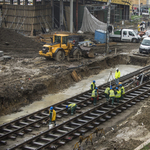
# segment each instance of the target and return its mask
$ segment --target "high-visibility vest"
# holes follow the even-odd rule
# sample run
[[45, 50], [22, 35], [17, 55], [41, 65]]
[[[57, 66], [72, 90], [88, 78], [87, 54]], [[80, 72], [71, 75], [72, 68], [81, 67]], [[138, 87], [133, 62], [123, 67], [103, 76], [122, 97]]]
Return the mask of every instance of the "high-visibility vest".
[[72, 108], [73, 107], [77, 104], [75, 103], [71, 103], [73, 104], [69, 104], [68, 107]]
[[116, 95], [115, 96], [116, 98], [120, 98], [121, 96], [121, 92], [122, 91], [118, 90]]
[[94, 90], [96, 87], [95, 83], [91, 83], [90, 90]]
[[120, 94], [125, 94], [125, 90], [123, 86], [121, 88], [122, 93]]
[[52, 114], [52, 120], [50, 121], [55, 121], [56, 119], [56, 112], [53, 108], [53, 111], [49, 110], [49, 114], [53, 113]]
[[110, 92], [109, 97], [115, 97], [114, 90], [110, 90], [109, 94]]
[[97, 91], [95, 88], [92, 92], [91, 98], [92, 97], [97, 97], [98, 96]]
[[111, 88], [107, 87], [104, 92], [104, 93], [109, 94], [110, 89]]
[[115, 79], [121, 78], [120, 77], [120, 71], [117, 72], [116, 70], [115, 75]]

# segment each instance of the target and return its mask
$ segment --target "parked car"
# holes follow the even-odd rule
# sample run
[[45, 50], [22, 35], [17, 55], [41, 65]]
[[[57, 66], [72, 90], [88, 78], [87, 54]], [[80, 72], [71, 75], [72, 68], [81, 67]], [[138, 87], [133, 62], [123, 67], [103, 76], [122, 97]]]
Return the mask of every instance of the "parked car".
[[150, 37], [146, 37], [148, 38], [144, 38], [140, 45], [139, 50], [140, 53], [143, 53], [150, 54]]

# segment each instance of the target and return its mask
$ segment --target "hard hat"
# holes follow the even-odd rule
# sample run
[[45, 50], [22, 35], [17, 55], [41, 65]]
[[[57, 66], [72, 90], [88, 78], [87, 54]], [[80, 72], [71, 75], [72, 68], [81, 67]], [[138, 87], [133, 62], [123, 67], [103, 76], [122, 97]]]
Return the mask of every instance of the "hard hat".
[[118, 90], [118, 87], [116, 87], [116, 90]]
[[95, 80], [93, 80], [93, 83], [95, 83]]
[[121, 86], [122, 86], [122, 84], [118, 85]]
[[96, 86], [96, 91], [98, 89]]
[[68, 108], [68, 105], [65, 107]]
[[116, 71], [120, 69], [116, 68]]
[[53, 107], [51, 105], [50, 110], [53, 110]]
[[119, 82], [119, 85], [123, 83], [121, 82]]
[[111, 86], [110, 91], [112, 88]]

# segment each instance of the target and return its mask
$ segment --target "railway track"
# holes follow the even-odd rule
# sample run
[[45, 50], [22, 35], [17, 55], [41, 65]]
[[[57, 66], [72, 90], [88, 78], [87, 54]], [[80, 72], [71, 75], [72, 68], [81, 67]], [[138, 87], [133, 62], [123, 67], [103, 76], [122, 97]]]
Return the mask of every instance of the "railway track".
[[[0, 127], [0, 143], [2, 144], [6, 144], [6, 140], [11, 139], [16, 139], [17, 135], [22, 136], [26, 133], [31, 132], [33, 128], [40, 128], [42, 124], [45, 124], [45, 120], [47, 120], [49, 116], [48, 111], [50, 106], [48, 107], [43, 109], [35, 112], [26, 116], [21, 117], [10, 122], [2, 125]], [[90, 97], [91, 99], [91, 92], [89, 91], [85, 91], [87, 92], [82, 93], [70, 98], [58, 103], [57, 103], [54, 105], [53, 106], [57, 113], [57, 118], [61, 118], [63, 116], [68, 114], [65, 111], [65, 106], [71, 103], [77, 103], [78, 106], [81, 106], [77, 108], [79, 109], [85, 107], [91, 104]], [[128, 74], [120, 78], [120, 81], [124, 81], [144, 71], [146, 71], [150, 69], [150, 66], [148, 66], [134, 72], [130, 74]], [[106, 83], [101, 85], [97, 88], [101, 89], [99, 91], [99, 95], [101, 95], [100, 99], [102, 99], [104, 96], [104, 88], [107, 86], [109, 86], [109, 83]], [[116, 82], [112, 81], [112, 85], [113, 84]]]
[[127, 91], [126, 95], [122, 101], [121, 100], [119, 104], [115, 102], [113, 106], [105, 102], [94, 107], [79, 115], [76, 115], [74, 118], [70, 119], [59, 125], [36, 136], [13, 147], [8, 149], [9, 150], [13, 150], [17, 149], [18, 150], [22, 149], [33, 150], [38, 150], [47, 148], [50, 149], [56, 149], [62, 145], [66, 144], [68, 142], [84, 133], [85, 133], [99, 125], [115, 116], [138, 102], [147, 98], [150, 96], [150, 81], [148, 82], [143, 84], [135, 88], [128, 91]]

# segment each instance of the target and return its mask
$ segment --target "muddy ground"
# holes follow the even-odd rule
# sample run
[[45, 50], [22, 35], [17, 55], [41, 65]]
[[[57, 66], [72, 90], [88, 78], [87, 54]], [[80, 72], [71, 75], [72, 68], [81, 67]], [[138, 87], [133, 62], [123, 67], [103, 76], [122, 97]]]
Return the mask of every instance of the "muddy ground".
[[[119, 64], [131, 64], [135, 65], [144, 66], [150, 63], [149, 57], [141, 57], [133, 55], [133, 52], [138, 50], [139, 43], [119, 43], [111, 47], [111, 51], [109, 55], [105, 56], [105, 50], [102, 46], [94, 48], [96, 54], [97, 54], [95, 58], [91, 59], [87, 58], [83, 58], [79, 61], [68, 61], [66, 60], [60, 63], [53, 60], [48, 60], [38, 55], [38, 51], [42, 48], [42, 44], [36, 42], [30, 38], [28, 38], [9, 30], [0, 28], [0, 51], [4, 51], [4, 55], [8, 55], [12, 57], [10, 60], [0, 61], [0, 116], [5, 115], [14, 112], [21, 111], [20, 108], [37, 100], [41, 100], [42, 96], [46, 94], [55, 93], [68, 87], [75, 83], [71, 75], [72, 71], [75, 70], [81, 78], [91, 76], [89, 75], [98, 74], [102, 70], [107, 68], [114, 67]], [[132, 150], [149, 137], [149, 132], [150, 128], [149, 123], [149, 109], [150, 105], [149, 100], [139, 103], [132, 111], [127, 114], [123, 114], [120, 117], [120, 121], [118, 118], [115, 123], [109, 125], [103, 129], [107, 132], [103, 137], [99, 138], [93, 138], [94, 144], [92, 147], [90, 144], [86, 146], [83, 142], [82, 148], [87, 150], [91, 149], [96, 150], [109, 150], [113, 149], [122, 150]], [[77, 139], [64, 147], [59, 148], [69, 150], [73, 148], [73, 146], [77, 140]], [[94, 35], [84, 35], [85, 37], [90, 39]], [[115, 54], [114, 48], [117, 48], [117, 54]], [[139, 109], [138, 115], [135, 115]]]
[[[106, 57], [104, 53], [104, 46], [95, 47], [96, 58], [83, 58], [79, 61], [68, 61], [58, 62], [54, 60], [46, 60], [45, 58], [38, 55], [38, 51], [42, 48], [42, 44], [36, 42], [32, 39], [19, 34], [14, 31], [9, 30], [0, 28], [0, 32], [2, 36], [0, 38], [0, 50], [4, 51], [4, 55], [12, 56], [10, 60], [0, 61], [0, 105], [1, 108], [0, 115], [10, 114], [8, 113], [19, 111], [19, 108], [36, 100], [41, 100], [42, 96], [46, 94], [55, 93], [68, 87], [75, 82], [72, 77], [71, 74], [73, 70], [76, 70], [81, 79], [86, 76], [87, 77], [93, 74], [97, 74], [101, 70], [108, 68], [113, 67], [117, 64], [123, 64], [146, 65], [148, 62], [148, 58], [140, 58], [136, 56], [134, 57], [128, 53], [139, 47], [139, 43], [118, 43], [110, 47], [112, 47], [111, 53]], [[86, 40], [87, 38], [92, 39], [94, 35], [88, 35], [84, 35]], [[129, 55], [120, 54], [121, 52], [125, 52]], [[116, 56], [114, 49], [117, 48], [117, 52]], [[95, 69], [92, 67], [96, 67]]]

